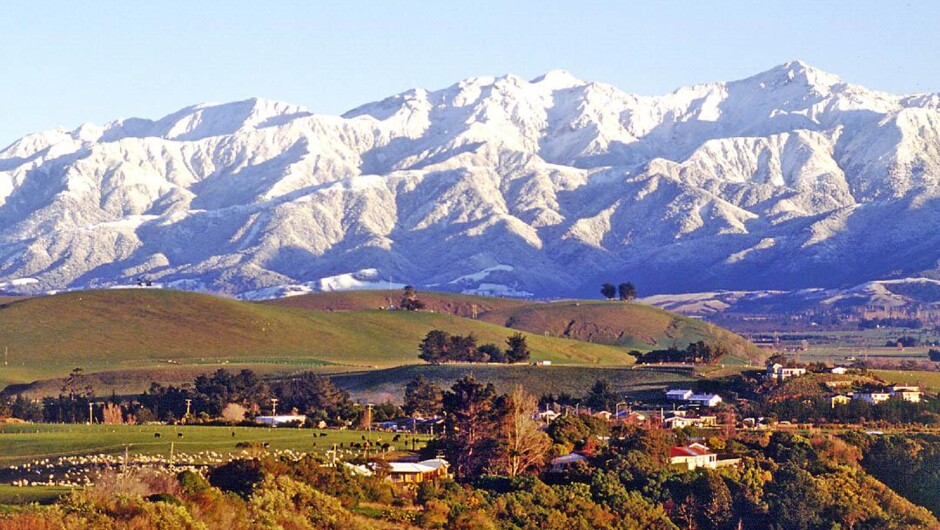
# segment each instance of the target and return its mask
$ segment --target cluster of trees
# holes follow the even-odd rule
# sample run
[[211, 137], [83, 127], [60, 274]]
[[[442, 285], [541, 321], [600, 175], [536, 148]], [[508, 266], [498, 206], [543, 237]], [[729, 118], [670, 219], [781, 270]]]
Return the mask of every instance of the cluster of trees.
[[930, 361], [935, 362], [940, 362], [940, 350], [934, 349], [930, 349], [928, 352], [928, 357]]
[[[25, 420], [55, 423], [83, 423], [89, 421], [89, 411], [93, 421], [100, 423], [140, 423], [149, 421], [182, 422], [210, 422], [219, 420], [231, 423], [243, 422], [251, 416], [271, 412], [271, 398], [278, 398], [278, 411], [306, 415], [309, 421], [315, 424], [322, 421], [331, 426], [347, 426], [360, 422], [365, 414], [364, 407], [352, 401], [348, 393], [336, 387], [330, 379], [311, 372], [275, 381], [266, 381], [251, 370], [232, 372], [223, 369], [196, 377], [192, 384], [178, 386], [153, 383], [147, 391], [137, 397], [96, 399], [81, 370], [77, 369], [71, 373], [58, 397], [47, 397], [38, 403], [20, 395], [6, 396], [0, 403], [0, 414]], [[372, 420], [379, 421], [400, 417], [404, 414], [401, 408], [390, 403], [382, 403], [372, 408]]]
[[514, 334], [507, 338], [505, 350], [492, 343], [478, 345], [476, 337], [472, 333], [466, 336], [452, 335], [442, 330], [431, 330], [419, 344], [419, 358], [431, 364], [440, 364], [450, 362], [490, 363], [515, 363], [529, 361], [530, 353], [525, 336], [519, 333]]
[[727, 352], [723, 346], [708, 344], [703, 341], [699, 341], [694, 343], [689, 344], [685, 349], [681, 350], [674, 346], [664, 350], [654, 350], [644, 353], [637, 351], [632, 351], [630, 354], [635, 356], [638, 364], [669, 363], [680, 363], [713, 364], [722, 358]]
[[892, 317], [890, 318], [884, 318], [862, 319], [859, 322], [859, 329], [872, 329], [885, 327], [896, 328], [921, 329], [924, 323], [918, 318], [910, 318]]
[[[405, 406], [412, 413], [444, 416], [445, 430], [426, 448], [428, 458], [444, 454], [457, 478], [400, 487], [383, 479], [388, 467], [376, 458], [374, 477], [353, 475], [343, 466], [329, 467], [315, 457], [279, 457], [265, 454], [229, 462], [208, 471], [206, 478], [188, 471], [173, 478], [136, 477], [133, 471], [116, 480], [71, 493], [54, 510], [28, 508], [0, 516], [0, 528], [66, 527], [105, 528], [121, 525], [144, 529], [168, 527], [341, 529], [380, 528], [466, 529], [621, 530], [640, 528], [658, 530], [807, 529], [936, 529], [940, 523], [926, 508], [940, 512], [940, 437], [931, 434], [870, 436], [859, 431], [808, 436], [786, 433], [681, 430], [677, 431], [613, 424], [592, 416], [572, 414], [558, 418], [543, 430], [533, 417], [538, 402], [519, 386], [506, 394], [467, 375], [445, 390], [423, 377], [415, 377], [407, 386]], [[740, 458], [738, 466], [686, 471], [670, 465], [670, 447], [700, 439], [724, 457]], [[250, 374], [211, 374], [199, 384], [201, 390], [239, 400], [253, 385]], [[342, 394], [307, 375], [295, 380], [296, 399], [328, 408], [342, 401]], [[597, 380], [582, 398], [606, 409], [617, 394], [606, 381]], [[559, 473], [548, 471], [550, 458], [575, 450], [586, 458]], [[369, 510], [353, 509], [363, 503]]]
[[607, 300], [612, 300], [619, 296], [619, 300], [624, 301], [629, 301], [635, 299], [637, 295], [636, 287], [630, 282], [625, 282], [615, 286], [610, 283], [606, 283], [602, 284], [600, 292]]
[[597, 379], [583, 397], [579, 397], [564, 393], [542, 395], [539, 400], [539, 409], [550, 407], [557, 411], [563, 408], [579, 406], [591, 411], [605, 411], [615, 412], [618, 403], [622, 402], [622, 396], [617, 392], [609, 381], [605, 379]]

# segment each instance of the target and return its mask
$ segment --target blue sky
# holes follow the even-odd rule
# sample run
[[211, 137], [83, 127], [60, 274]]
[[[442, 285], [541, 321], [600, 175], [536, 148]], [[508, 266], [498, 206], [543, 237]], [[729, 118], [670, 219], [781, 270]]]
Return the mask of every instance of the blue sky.
[[187, 105], [209, 101], [228, 101], [258, 96], [301, 104], [316, 112], [337, 114], [363, 103], [414, 87], [440, 88], [470, 76], [514, 73], [529, 78], [562, 67], [583, 79], [607, 82], [632, 93], [661, 94], [690, 83], [743, 78], [796, 58], [858, 84], [894, 92], [940, 92], [940, 12], [932, 2], [803, 1], [679, 2], [577, 1], [408, 2], [391, 0], [318, 2], [169, 1], [153, 2], [101, 1], [94, 2], [7, 0], [0, 15], [0, 147], [24, 134], [61, 125], [72, 128], [84, 122], [102, 123], [123, 116], [157, 118]]

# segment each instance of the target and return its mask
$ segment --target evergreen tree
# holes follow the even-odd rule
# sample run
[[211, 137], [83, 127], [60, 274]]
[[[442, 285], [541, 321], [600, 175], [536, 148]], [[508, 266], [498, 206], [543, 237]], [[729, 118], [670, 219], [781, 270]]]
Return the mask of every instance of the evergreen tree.
[[509, 363], [525, 362], [529, 360], [530, 356], [530, 352], [528, 348], [525, 336], [520, 333], [515, 333], [507, 339], [506, 343], [508, 347], [506, 351], [507, 359]]
[[497, 447], [498, 419], [495, 408], [496, 394], [494, 386], [490, 383], [484, 385], [477, 381], [471, 374], [457, 381], [450, 390], [443, 394], [443, 409], [446, 417], [445, 432], [442, 443], [446, 458], [453, 464], [457, 477], [464, 480], [479, 477], [489, 465]]
[[619, 400], [619, 396], [607, 380], [601, 379], [597, 379], [586, 396], [584, 401], [585, 405], [597, 411], [601, 410], [614, 411], [616, 404]]
[[425, 337], [419, 346], [419, 358], [431, 364], [440, 364], [452, 360], [450, 357], [450, 350], [452, 346], [451, 336], [446, 332], [439, 330], [431, 330]]
[[404, 411], [410, 416], [432, 417], [440, 414], [442, 407], [443, 392], [441, 388], [422, 375], [418, 375], [407, 384], [404, 397]]

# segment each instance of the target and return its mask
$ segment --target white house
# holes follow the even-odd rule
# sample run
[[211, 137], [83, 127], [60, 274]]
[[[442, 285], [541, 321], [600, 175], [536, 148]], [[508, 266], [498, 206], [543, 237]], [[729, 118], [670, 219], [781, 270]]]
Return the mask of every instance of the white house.
[[305, 423], [307, 418], [303, 415], [278, 415], [276, 416], [256, 416], [254, 419], [255, 423], [266, 425], [275, 426], [297, 422], [301, 424]]
[[846, 367], [839, 366], [831, 369], [831, 374], [845, 375], [848, 371]]
[[666, 392], [666, 399], [676, 401], [687, 401], [693, 394], [692, 390], [686, 389], [674, 389]]
[[389, 462], [389, 479], [394, 482], [417, 483], [448, 476], [449, 463], [445, 459], [436, 458], [415, 463], [409, 462]]
[[676, 429], [690, 426], [695, 427], [711, 427], [717, 425], [717, 417], [712, 415], [700, 416], [695, 416], [675, 415], [664, 420], [663, 425], [667, 428], [672, 429]]
[[715, 394], [693, 394], [687, 401], [691, 404], [699, 405], [706, 407], [711, 407], [715, 406], [723, 401], [719, 395]]
[[717, 461], [717, 454], [712, 452], [707, 446], [699, 443], [693, 443], [687, 446], [670, 447], [670, 463], [691, 470], [698, 468], [715, 468]]
[[890, 394], [894, 397], [905, 401], [917, 403], [921, 401], [923, 393], [918, 386], [910, 385], [895, 385], [890, 388]]
[[767, 364], [766, 371], [766, 377], [781, 382], [789, 378], [794, 377], [802, 376], [806, 374], [806, 369], [799, 367], [786, 367], [779, 363]]
[[853, 399], [858, 399], [875, 405], [887, 401], [891, 396], [888, 392], [874, 391], [869, 392], [858, 392], [853, 395]]

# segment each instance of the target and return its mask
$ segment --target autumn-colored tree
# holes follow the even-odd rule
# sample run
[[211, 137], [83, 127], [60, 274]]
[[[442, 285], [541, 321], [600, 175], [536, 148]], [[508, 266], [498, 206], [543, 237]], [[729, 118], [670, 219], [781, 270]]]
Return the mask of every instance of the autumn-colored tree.
[[109, 402], [103, 406], [102, 413], [102, 423], [109, 425], [119, 425], [124, 423], [123, 414], [121, 407], [114, 403]]
[[512, 392], [502, 400], [498, 430], [500, 443], [497, 456], [489, 467], [490, 472], [511, 477], [515, 477], [531, 470], [537, 470], [544, 465], [546, 456], [551, 448], [551, 440], [539, 427], [539, 423], [533, 419], [533, 414], [537, 409], [537, 399], [517, 384]]

